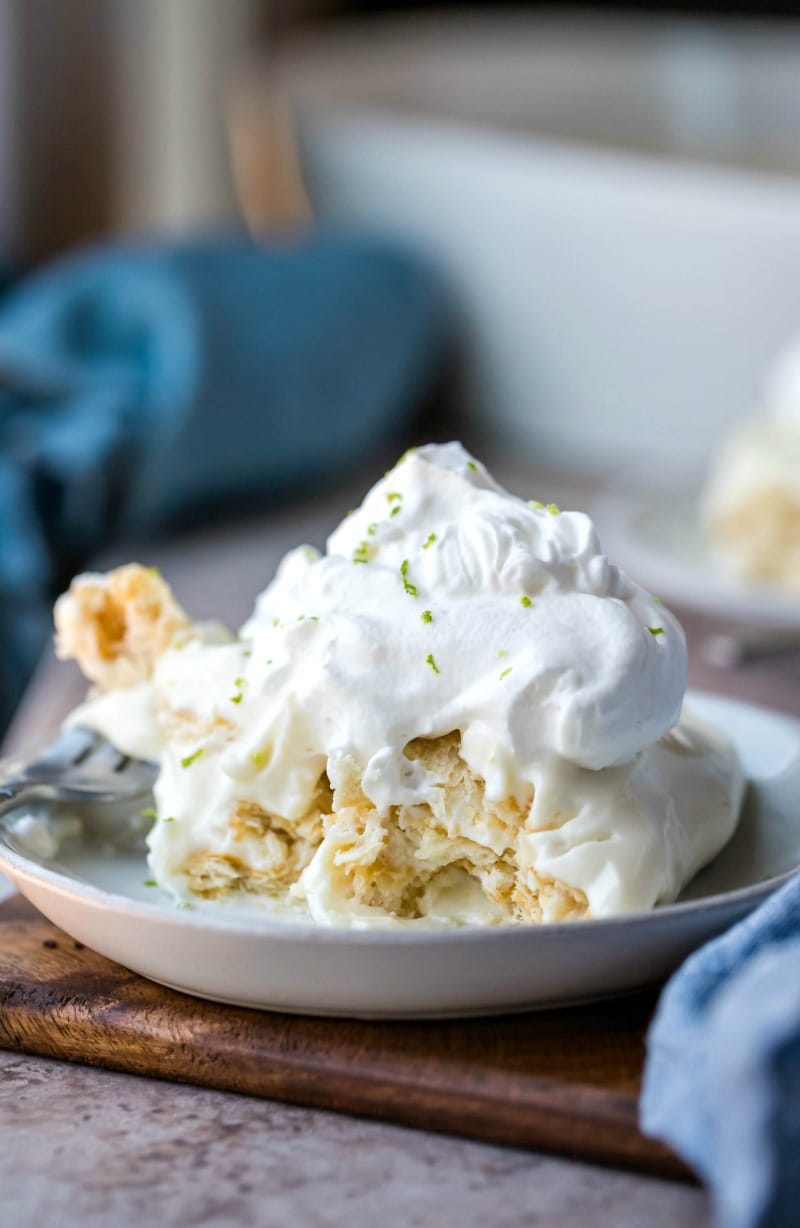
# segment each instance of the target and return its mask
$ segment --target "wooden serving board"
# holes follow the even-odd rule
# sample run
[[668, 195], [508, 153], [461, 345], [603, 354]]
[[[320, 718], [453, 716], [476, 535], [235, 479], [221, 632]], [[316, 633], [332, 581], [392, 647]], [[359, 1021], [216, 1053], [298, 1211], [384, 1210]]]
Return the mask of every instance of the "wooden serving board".
[[0, 904], [0, 1047], [143, 1075], [379, 1118], [386, 1121], [498, 1143], [529, 1147], [664, 1176], [690, 1178], [690, 1173], [668, 1149], [641, 1135], [637, 1127], [637, 1097], [644, 1054], [643, 1037], [656, 1000], [653, 992], [590, 1006], [470, 1021], [382, 1023], [290, 1016], [217, 1005], [165, 989], [88, 950], [53, 926], [19, 896]]

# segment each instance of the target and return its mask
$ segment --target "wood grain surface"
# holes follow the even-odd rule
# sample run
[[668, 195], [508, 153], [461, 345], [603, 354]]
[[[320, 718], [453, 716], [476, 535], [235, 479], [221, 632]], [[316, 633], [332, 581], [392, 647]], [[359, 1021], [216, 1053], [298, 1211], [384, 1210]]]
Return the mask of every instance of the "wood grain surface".
[[472, 1021], [381, 1023], [288, 1016], [217, 1005], [162, 988], [97, 955], [58, 930], [19, 896], [0, 904], [0, 1047], [160, 1078], [379, 1118], [387, 1121], [499, 1143], [539, 1149], [665, 1176], [689, 1178], [688, 1170], [663, 1146], [642, 1136], [637, 1129], [637, 1097], [644, 1051], [643, 1038], [655, 1001], [652, 992], [587, 1007]]

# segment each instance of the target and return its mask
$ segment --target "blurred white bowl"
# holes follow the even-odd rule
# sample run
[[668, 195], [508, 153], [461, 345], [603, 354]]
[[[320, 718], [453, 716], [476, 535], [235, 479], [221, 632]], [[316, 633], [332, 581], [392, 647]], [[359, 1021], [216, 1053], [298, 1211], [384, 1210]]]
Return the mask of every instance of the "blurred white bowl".
[[566, 468], [606, 469], [643, 450], [674, 462], [707, 450], [729, 422], [753, 404], [771, 356], [800, 329], [800, 36], [793, 27], [495, 16], [375, 23], [307, 41], [284, 53], [276, 78], [292, 104], [304, 177], [315, 210], [322, 219], [398, 233], [430, 253], [444, 271], [462, 318], [468, 403], [495, 442]]

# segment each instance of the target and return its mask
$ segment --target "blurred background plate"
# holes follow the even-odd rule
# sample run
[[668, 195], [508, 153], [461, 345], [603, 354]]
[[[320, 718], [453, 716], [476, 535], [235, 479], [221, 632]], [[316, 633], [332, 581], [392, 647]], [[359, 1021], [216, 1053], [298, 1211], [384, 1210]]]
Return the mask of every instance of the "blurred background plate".
[[665, 601], [705, 615], [764, 628], [795, 630], [795, 648], [800, 650], [800, 599], [768, 588], [742, 584], [723, 571], [709, 548], [700, 514], [700, 488], [696, 485], [660, 486], [646, 494], [616, 481], [614, 487], [598, 498], [591, 509], [605, 552], [633, 578]]

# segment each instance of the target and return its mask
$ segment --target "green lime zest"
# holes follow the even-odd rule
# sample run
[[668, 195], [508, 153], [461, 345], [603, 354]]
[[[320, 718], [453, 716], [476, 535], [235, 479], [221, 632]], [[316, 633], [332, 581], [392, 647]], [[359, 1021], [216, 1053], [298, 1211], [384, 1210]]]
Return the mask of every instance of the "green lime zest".
[[249, 758], [256, 768], [260, 769], [264, 767], [266, 762], [266, 756], [264, 752], [259, 750], [251, 751]]
[[554, 516], [560, 514], [560, 509], [557, 504], [551, 502], [547, 504], [547, 509], [550, 514]]
[[533, 604], [532, 599], [526, 595], [522, 595], [519, 600], [521, 605], [525, 608], [530, 608]]
[[202, 747], [196, 750], [187, 756], [181, 759], [181, 765], [184, 769], [189, 767], [203, 756], [206, 748]]
[[408, 580], [409, 560], [405, 559], [401, 564], [400, 569], [400, 573], [403, 583], [404, 591], [409, 595], [417, 597], [417, 589], [415, 585]]
[[153, 879], [145, 879], [142, 884], [146, 887], [157, 887], [158, 885], [157, 881]]
[[499, 678], [501, 680], [508, 676], [512, 671], [512, 667], [509, 666], [500, 673]]
[[430, 548], [437, 540], [437, 535], [434, 533], [430, 533], [423, 544], [423, 549], [426, 550]]
[[529, 505], [532, 509], [541, 510], [545, 508], [545, 504], [540, 500], [530, 500]]
[[152, 807], [143, 808], [139, 813], [142, 818], [157, 820], [157, 811]]
[[432, 653], [429, 653], [426, 657], [426, 662], [432, 669], [436, 674], [440, 674], [440, 671], [435, 661], [435, 659]]
[[475, 462], [471, 460], [466, 462], [468, 468], [472, 471], [477, 472], [477, 466]]
[[664, 634], [664, 630], [663, 626], [658, 626], [654, 627], [647, 627], [648, 630], [652, 636], [657, 637]]
[[433, 620], [433, 616], [431, 610], [424, 610], [420, 616], [423, 623], [430, 624]]

